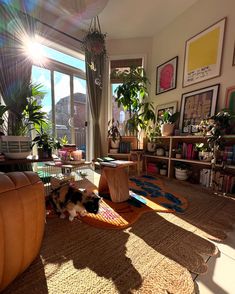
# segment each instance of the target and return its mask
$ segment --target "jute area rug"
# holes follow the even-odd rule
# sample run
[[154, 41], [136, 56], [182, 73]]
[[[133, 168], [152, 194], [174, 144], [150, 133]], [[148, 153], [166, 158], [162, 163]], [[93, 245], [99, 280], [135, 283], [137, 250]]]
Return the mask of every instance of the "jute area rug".
[[194, 284], [190, 273], [206, 273], [207, 265], [204, 260], [205, 256], [211, 256], [217, 254], [217, 249], [207, 238], [215, 240], [223, 240], [226, 236], [226, 231], [232, 229], [232, 225], [235, 221], [235, 200], [223, 197], [215, 196], [202, 192], [197, 187], [191, 188], [185, 184], [179, 186], [174, 180], [166, 183], [168, 191], [176, 191], [187, 198], [189, 202], [188, 208], [184, 214], [178, 214], [150, 212], [141, 216], [139, 220], [130, 227], [124, 230], [115, 230], [101, 229], [90, 226], [78, 220], [71, 222], [57, 218], [48, 219], [45, 235], [40, 255], [26, 271], [7, 288], [4, 294], [15, 293], [57, 293], [119, 293], [190, 294], [195, 293]]

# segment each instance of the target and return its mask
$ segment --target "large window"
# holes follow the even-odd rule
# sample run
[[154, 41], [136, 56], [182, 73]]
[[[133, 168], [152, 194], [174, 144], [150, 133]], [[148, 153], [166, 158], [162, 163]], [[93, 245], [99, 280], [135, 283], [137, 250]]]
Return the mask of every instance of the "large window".
[[125, 133], [125, 126], [126, 122], [129, 118], [129, 113], [124, 111], [123, 107], [119, 108], [117, 102], [115, 102], [116, 95], [115, 91], [118, 86], [122, 83], [122, 80], [115, 78], [112, 76], [112, 72], [116, 70], [121, 71], [128, 70], [132, 66], [136, 67], [144, 65], [143, 64], [143, 59], [141, 58], [138, 58], [134, 59], [129, 59], [115, 60], [111, 60], [110, 64], [111, 70], [111, 80], [110, 78], [111, 83], [111, 87], [112, 111], [112, 117], [115, 120], [119, 121], [119, 126], [121, 134], [124, 135]]
[[66, 136], [70, 144], [71, 143], [75, 143], [78, 148], [87, 151], [86, 140], [87, 102], [85, 72], [85, 61], [81, 59], [69, 55], [48, 47], [41, 45], [43, 50], [41, 51], [47, 59], [47, 62], [43, 63], [43, 67], [35, 64], [32, 69], [32, 82], [39, 83], [43, 86], [43, 90], [46, 94], [42, 102], [43, 110], [48, 113], [48, 118], [51, 122], [52, 126], [52, 131], [56, 137], [61, 138]]

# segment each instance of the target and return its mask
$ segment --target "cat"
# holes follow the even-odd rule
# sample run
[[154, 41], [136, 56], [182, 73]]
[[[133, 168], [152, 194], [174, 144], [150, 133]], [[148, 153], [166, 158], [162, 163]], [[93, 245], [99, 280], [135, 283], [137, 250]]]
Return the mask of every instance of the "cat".
[[52, 191], [50, 198], [52, 204], [55, 209], [60, 215], [61, 219], [66, 217], [64, 213], [66, 210], [69, 214], [69, 220], [72, 222], [78, 211], [81, 216], [85, 216], [88, 213], [92, 213], [97, 214], [99, 210], [99, 204], [101, 197], [93, 192], [89, 195], [85, 189], [76, 189], [68, 185], [63, 186], [58, 188]]

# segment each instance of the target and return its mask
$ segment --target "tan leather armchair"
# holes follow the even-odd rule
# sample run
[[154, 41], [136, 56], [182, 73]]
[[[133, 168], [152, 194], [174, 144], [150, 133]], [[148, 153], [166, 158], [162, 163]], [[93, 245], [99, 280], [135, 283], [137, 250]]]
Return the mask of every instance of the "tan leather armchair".
[[45, 205], [44, 188], [43, 184], [35, 172], [12, 172], [7, 174], [0, 173], [0, 292], [20, 274], [28, 267], [38, 254], [40, 249], [44, 231], [45, 221]]

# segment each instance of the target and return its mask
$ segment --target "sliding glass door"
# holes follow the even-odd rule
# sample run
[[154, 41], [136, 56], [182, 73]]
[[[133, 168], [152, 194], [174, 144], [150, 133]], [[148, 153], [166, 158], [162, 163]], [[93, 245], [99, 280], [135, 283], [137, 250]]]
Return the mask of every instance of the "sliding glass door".
[[38, 67], [39, 66], [33, 66], [32, 73], [32, 82], [43, 84], [43, 89], [46, 93], [44, 98], [41, 102], [43, 107], [43, 110], [47, 112], [48, 118], [52, 124], [52, 132], [56, 137], [61, 138], [65, 136], [67, 137], [69, 143], [76, 144], [76, 147], [83, 150], [83, 157], [86, 158], [86, 150], [88, 150], [87, 129], [87, 105], [86, 84], [86, 80], [72, 73]]

